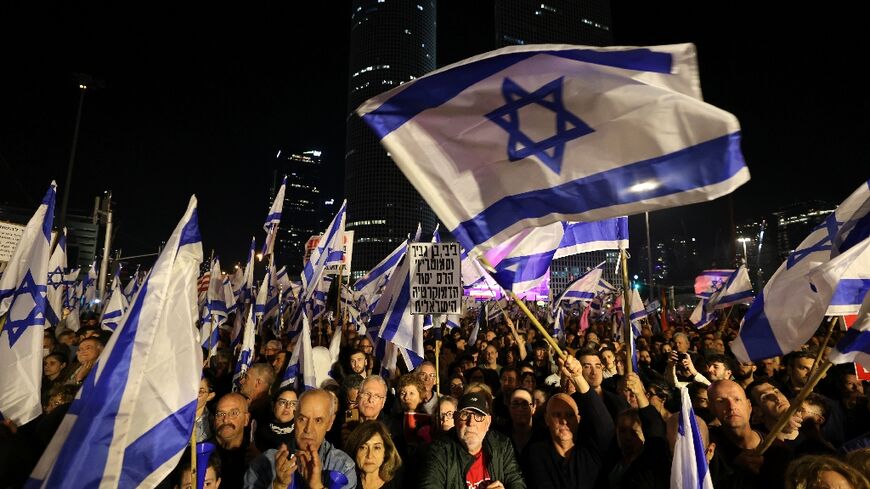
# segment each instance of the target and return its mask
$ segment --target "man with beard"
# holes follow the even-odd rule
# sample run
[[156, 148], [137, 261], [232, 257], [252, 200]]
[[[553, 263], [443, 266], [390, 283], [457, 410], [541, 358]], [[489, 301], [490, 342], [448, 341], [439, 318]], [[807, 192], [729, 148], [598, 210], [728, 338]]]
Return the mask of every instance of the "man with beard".
[[222, 476], [222, 483], [224, 488], [242, 488], [248, 461], [253, 457], [249, 455], [250, 438], [247, 431], [250, 420], [250, 415], [248, 411], [248, 400], [239, 393], [231, 393], [222, 397], [217, 404], [214, 418], [217, 447], [217, 451], [221, 458]]
[[525, 484], [515, 457], [515, 451], [509, 439], [500, 433], [489, 429], [492, 421], [490, 407], [485, 396], [476, 392], [470, 392], [461, 397], [454, 416], [454, 427], [443, 437], [433, 442], [425, 459], [421, 477], [421, 488], [428, 489], [444, 488], [455, 489], [525, 489]]

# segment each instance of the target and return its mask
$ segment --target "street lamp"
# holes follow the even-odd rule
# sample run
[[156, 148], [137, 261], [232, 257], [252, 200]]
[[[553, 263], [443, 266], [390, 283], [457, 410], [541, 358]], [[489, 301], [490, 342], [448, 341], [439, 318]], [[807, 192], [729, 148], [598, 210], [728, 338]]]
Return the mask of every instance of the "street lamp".
[[751, 241], [750, 238], [742, 237], [737, 239], [737, 241], [741, 243], [743, 247], [743, 265], [746, 266], [747, 264], [747, 242]]

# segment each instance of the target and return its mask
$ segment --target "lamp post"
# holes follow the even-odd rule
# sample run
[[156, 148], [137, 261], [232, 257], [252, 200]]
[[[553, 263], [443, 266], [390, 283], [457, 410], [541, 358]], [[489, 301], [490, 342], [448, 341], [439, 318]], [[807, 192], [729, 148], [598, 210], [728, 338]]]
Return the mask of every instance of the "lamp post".
[[746, 266], [748, 261], [747, 258], [747, 244], [750, 240], [750, 238], [742, 237], [737, 239], [737, 241], [741, 243], [743, 247], [743, 258], [742, 256], [743, 265]]
[[64, 229], [70, 190], [79, 132], [83, 104], [85, 93], [88, 88], [83, 79], [79, 84], [80, 94], [72, 143], [69, 161], [67, 171], [67, 175], [62, 194], [62, 200], [58, 222], [59, 222], [59, 229]]

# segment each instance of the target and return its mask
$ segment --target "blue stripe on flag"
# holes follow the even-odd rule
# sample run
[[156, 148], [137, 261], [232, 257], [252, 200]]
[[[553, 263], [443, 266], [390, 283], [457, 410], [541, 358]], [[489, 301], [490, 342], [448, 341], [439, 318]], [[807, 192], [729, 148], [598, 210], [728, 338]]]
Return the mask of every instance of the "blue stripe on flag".
[[197, 209], [194, 209], [190, 218], [182, 230], [179, 242], [179, 249], [184, 246], [201, 242], [201, 237], [198, 225], [198, 214]]
[[[168, 460], [186, 447], [185, 437], [177, 435], [190, 431], [191, 422], [195, 417], [197, 399], [190, 403], [161, 421], [129, 445], [124, 452], [124, 459], [125, 463], [119, 481], [119, 487], [138, 487], [145, 478], [155, 471]], [[174, 446], [167, 443], [176, 442]], [[136, 461], [136, 463], [126, 463], [129, 461]]]
[[386, 320], [386, 325], [384, 333], [381, 337], [388, 340], [392, 340], [397, 333], [403, 317], [406, 312], [408, 302], [410, 301], [410, 280], [405, 280], [395, 302], [389, 311], [389, 316]]
[[670, 54], [641, 49], [607, 52], [579, 49], [575, 50], [548, 50], [511, 53], [495, 56], [459, 66], [415, 81], [410, 86], [393, 96], [375, 110], [362, 117], [381, 139], [421, 113], [428, 109], [440, 106], [458, 95], [469, 87], [517, 63], [538, 55], [551, 55], [572, 60], [633, 70], [662, 73], [670, 73], [673, 60]]
[[834, 294], [831, 301], [830, 305], [860, 305], [863, 301], [865, 296], [870, 288], [870, 279], [841, 279], [838, 283]]
[[742, 341], [748, 355], [752, 359], [764, 359], [783, 355], [773, 331], [772, 327], [765, 313], [765, 306], [763, 290], [758, 295], [750, 308], [745, 315], [739, 335]]
[[721, 297], [718, 304], [727, 304], [744, 300], [753, 297], [753, 291], [749, 290]]
[[[740, 151], [740, 133], [733, 133], [668, 154], [623, 166], [565, 183], [555, 187], [506, 196], [451, 231], [467, 250], [476, 247], [521, 220], [539, 218], [552, 214], [575, 215], [605, 207], [635, 203], [645, 200], [696, 189], [728, 180], [746, 166]], [[639, 182], [648, 180], [661, 182], [660, 186], [650, 190], [639, 192], [625, 191]], [[705, 165], [704, 160], [721, 162], [723, 153], [731, 153], [725, 164]]]
[[836, 347], [837, 351], [843, 354], [847, 354], [853, 352], [862, 352], [870, 356], [870, 331], [861, 331], [853, 329], [849, 329], [844, 336], [838, 343]]

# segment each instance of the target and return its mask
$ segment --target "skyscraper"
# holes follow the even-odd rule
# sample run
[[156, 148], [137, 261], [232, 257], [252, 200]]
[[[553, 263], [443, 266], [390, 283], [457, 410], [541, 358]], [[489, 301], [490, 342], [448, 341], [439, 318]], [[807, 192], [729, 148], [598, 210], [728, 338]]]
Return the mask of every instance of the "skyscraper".
[[321, 150], [310, 150], [299, 153], [279, 151], [276, 156], [275, 175], [271, 194], [274, 198], [281, 183], [283, 176], [287, 175], [287, 181], [281, 223], [279, 227], [275, 252], [277, 256], [277, 263], [287, 266], [288, 273], [292, 275], [300, 272], [303, 266], [304, 245], [311, 236], [321, 233], [323, 229], [320, 225], [324, 208], [324, 203], [327, 198], [322, 192], [322, 181], [324, 168]]
[[345, 229], [354, 231], [353, 277], [358, 278], [381, 260], [421, 224], [427, 233], [434, 228], [436, 221], [434, 214], [387, 154], [374, 134], [353, 111], [362, 103], [372, 97], [432, 71], [436, 65], [436, 0], [354, 0], [352, 4], [348, 110], [345, 164], [345, 192], [348, 203]]

